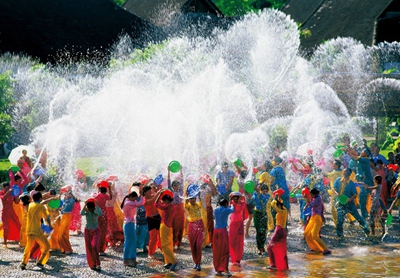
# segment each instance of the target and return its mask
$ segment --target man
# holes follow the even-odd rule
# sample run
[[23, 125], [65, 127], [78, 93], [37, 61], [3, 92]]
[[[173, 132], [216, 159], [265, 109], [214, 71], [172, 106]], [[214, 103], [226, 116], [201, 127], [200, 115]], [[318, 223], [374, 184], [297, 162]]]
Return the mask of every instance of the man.
[[344, 218], [347, 213], [350, 213], [359, 223], [362, 227], [365, 234], [368, 235], [370, 231], [364, 218], [360, 216], [355, 205], [354, 200], [357, 196], [357, 192], [353, 181], [351, 181], [350, 176], [352, 172], [350, 169], [346, 168], [343, 172], [342, 178], [338, 179], [334, 182], [334, 192], [336, 196], [347, 196], [345, 197], [337, 197], [342, 199], [344, 198], [343, 202], [340, 201], [336, 202], [337, 215], [337, 220], [336, 231], [338, 237], [343, 237], [343, 228]]
[[221, 171], [218, 172], [216, 176], [216, 182], [217, 184], [216, 188], [219, 194], [223, 196], [227, 199], [229, 199], [229, 194], [233, 191], [231, 190], [233, 181], [235, 174], [232, 170], [228, 169], [228, 162], [223, 162], [221, 166]]
[[50, 217], [44, 205], [41, 204], [42, 198], [42, 194], [39, 192], [37, 192], [32, 195], [33, 202], [29, 203], [28, 209], [26, 226], [27, 242], [24, 251], [22, 261], [20, 265], [21, 270], [25, 270], [30, 256], [31, 250], [35, 243], [35, 241], [39, 244], [41, 253], [36, 265], [40, 268], [43, 269], [48, 260], [50, 256], [50, 245], [47, 239], [47, 237], [43, 232], [41, 228], [41, 222], [44, 217], [49, 224], [50, 222]]

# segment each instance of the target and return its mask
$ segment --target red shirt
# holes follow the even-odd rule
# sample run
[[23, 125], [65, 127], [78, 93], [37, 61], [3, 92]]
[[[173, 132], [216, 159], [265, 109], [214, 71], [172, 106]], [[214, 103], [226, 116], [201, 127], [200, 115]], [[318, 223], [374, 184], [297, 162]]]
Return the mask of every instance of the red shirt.
[[162, 221], [167, 227], [172, 228], [172, 224], [175, 213], [174, 206], [168, 203], [156, 203], [155, 205], [158, 209], [162, 210], [162, 215], [161, 213], [162, 219]]

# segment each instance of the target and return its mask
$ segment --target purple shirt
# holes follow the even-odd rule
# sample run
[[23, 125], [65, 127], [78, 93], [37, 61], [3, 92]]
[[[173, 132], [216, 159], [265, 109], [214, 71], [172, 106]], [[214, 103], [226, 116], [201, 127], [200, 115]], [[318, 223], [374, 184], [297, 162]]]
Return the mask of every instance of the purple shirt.
[[311, 209], [311, 216], [318, 215], [323, 216], [323, 212], [324, 206], [323, 208], [323, 203], [322, 199], [320, 195], [318, 195], [318, 196], [314, 198], [310, 204], [308, 205]]
[[123, 208], [124, 220], [125, 223], [131, 222], [136, 223], [136, 209], [144, 204], [145, 200], [144, 198], [140, 198], [140, 200], [138, 201], [132, 201], [127, 199], [125, 200]]

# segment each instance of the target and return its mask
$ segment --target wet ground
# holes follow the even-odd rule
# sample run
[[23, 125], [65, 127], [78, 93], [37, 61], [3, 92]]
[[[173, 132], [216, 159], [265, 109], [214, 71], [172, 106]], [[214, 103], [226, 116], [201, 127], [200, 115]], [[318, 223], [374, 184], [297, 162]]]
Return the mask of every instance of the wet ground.
[[[396, 210], [393, 222], [383, 244], [380, 237], [366, 237], [358, 225], [345, 224], [345, 238], [337, 239], [329, 213], [326, 213], [326, 223], [321, 232], [323, 240], [332, 251], [331, 255], [325, 256], [321, 254], [310, 252], [302, 236], [302, 229], [297, 222], [298, 205], [293, 204], [293, 211], [289, 223], [288, 246], [289, 270], [285, 272], [272, 272], [265, 269], [269, 261], [266, 255], [261, 256], [257, 255], [255, 239], [255, 230], [252, 226], [250, 233], [252, 237], [245, 240], [245, 253], [241, 267], [229, 266], [234, 277], [264, 277], [268, 273], [268, 277], [399, 277], [400, 269], [399, 259], [400, 251], [400, 241], [399, 224]], [[175, 253], [179, 263], [177, 272], [171, 272], [163, 268], [163, 257], [161, 251], [156, 251], [155, 260], [148, 259], [146, 253], [138, 252], [138, 258], [139, 264], [137, 268], [127, 268], [122, 265], [122, 248], [107, 249], [107, 256], [101, 257], [102, 269], [100, 273], [90, 270], [87, 266], [85, 254], [83, 237], [71, 234], [71, 242], [75, 253], [67, 256], [58, 252], [52, 252], [45, 270], [41, 271], [34, 268], [34, 262], [28, 263], [27, 270], [22, 271], [18, 268], [23, 252], [16, 243], [10, 243], [7, 249], [0, 247], [0, 277], [130, 277], [134, 276], [149, 277], [214, 277], [215, 273], [212, 266], [212, 254], [211, 249], [203, 249], [203, 266], [200, 272], [192, 269], [193, 263], [186, 238], [181, 249]]]

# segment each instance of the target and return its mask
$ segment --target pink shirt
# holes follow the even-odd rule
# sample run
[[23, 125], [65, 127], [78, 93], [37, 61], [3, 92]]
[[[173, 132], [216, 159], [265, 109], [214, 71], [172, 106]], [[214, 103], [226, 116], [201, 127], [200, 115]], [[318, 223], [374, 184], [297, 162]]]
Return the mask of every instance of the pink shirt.
[[144, 204], [145, 200], [146, 199], [142, 198], [138, 201], [132, 201], [128, 199], [126, 199], [123, 207], [124, 218], [124, 222], [127, 223], [131, 222], [136, 223], [136, 211], [137, 207], [141, 206]]
[[233, 202], [230, 204], [234, 207], [234, 211], [230, 216], [230, 218], [232, 222], [235, 221], [243, 221], [244, 219], [244, 209], [247, 209], [246, 204], [244, 200], [239, 200], [239, 202], [237, 203]]

